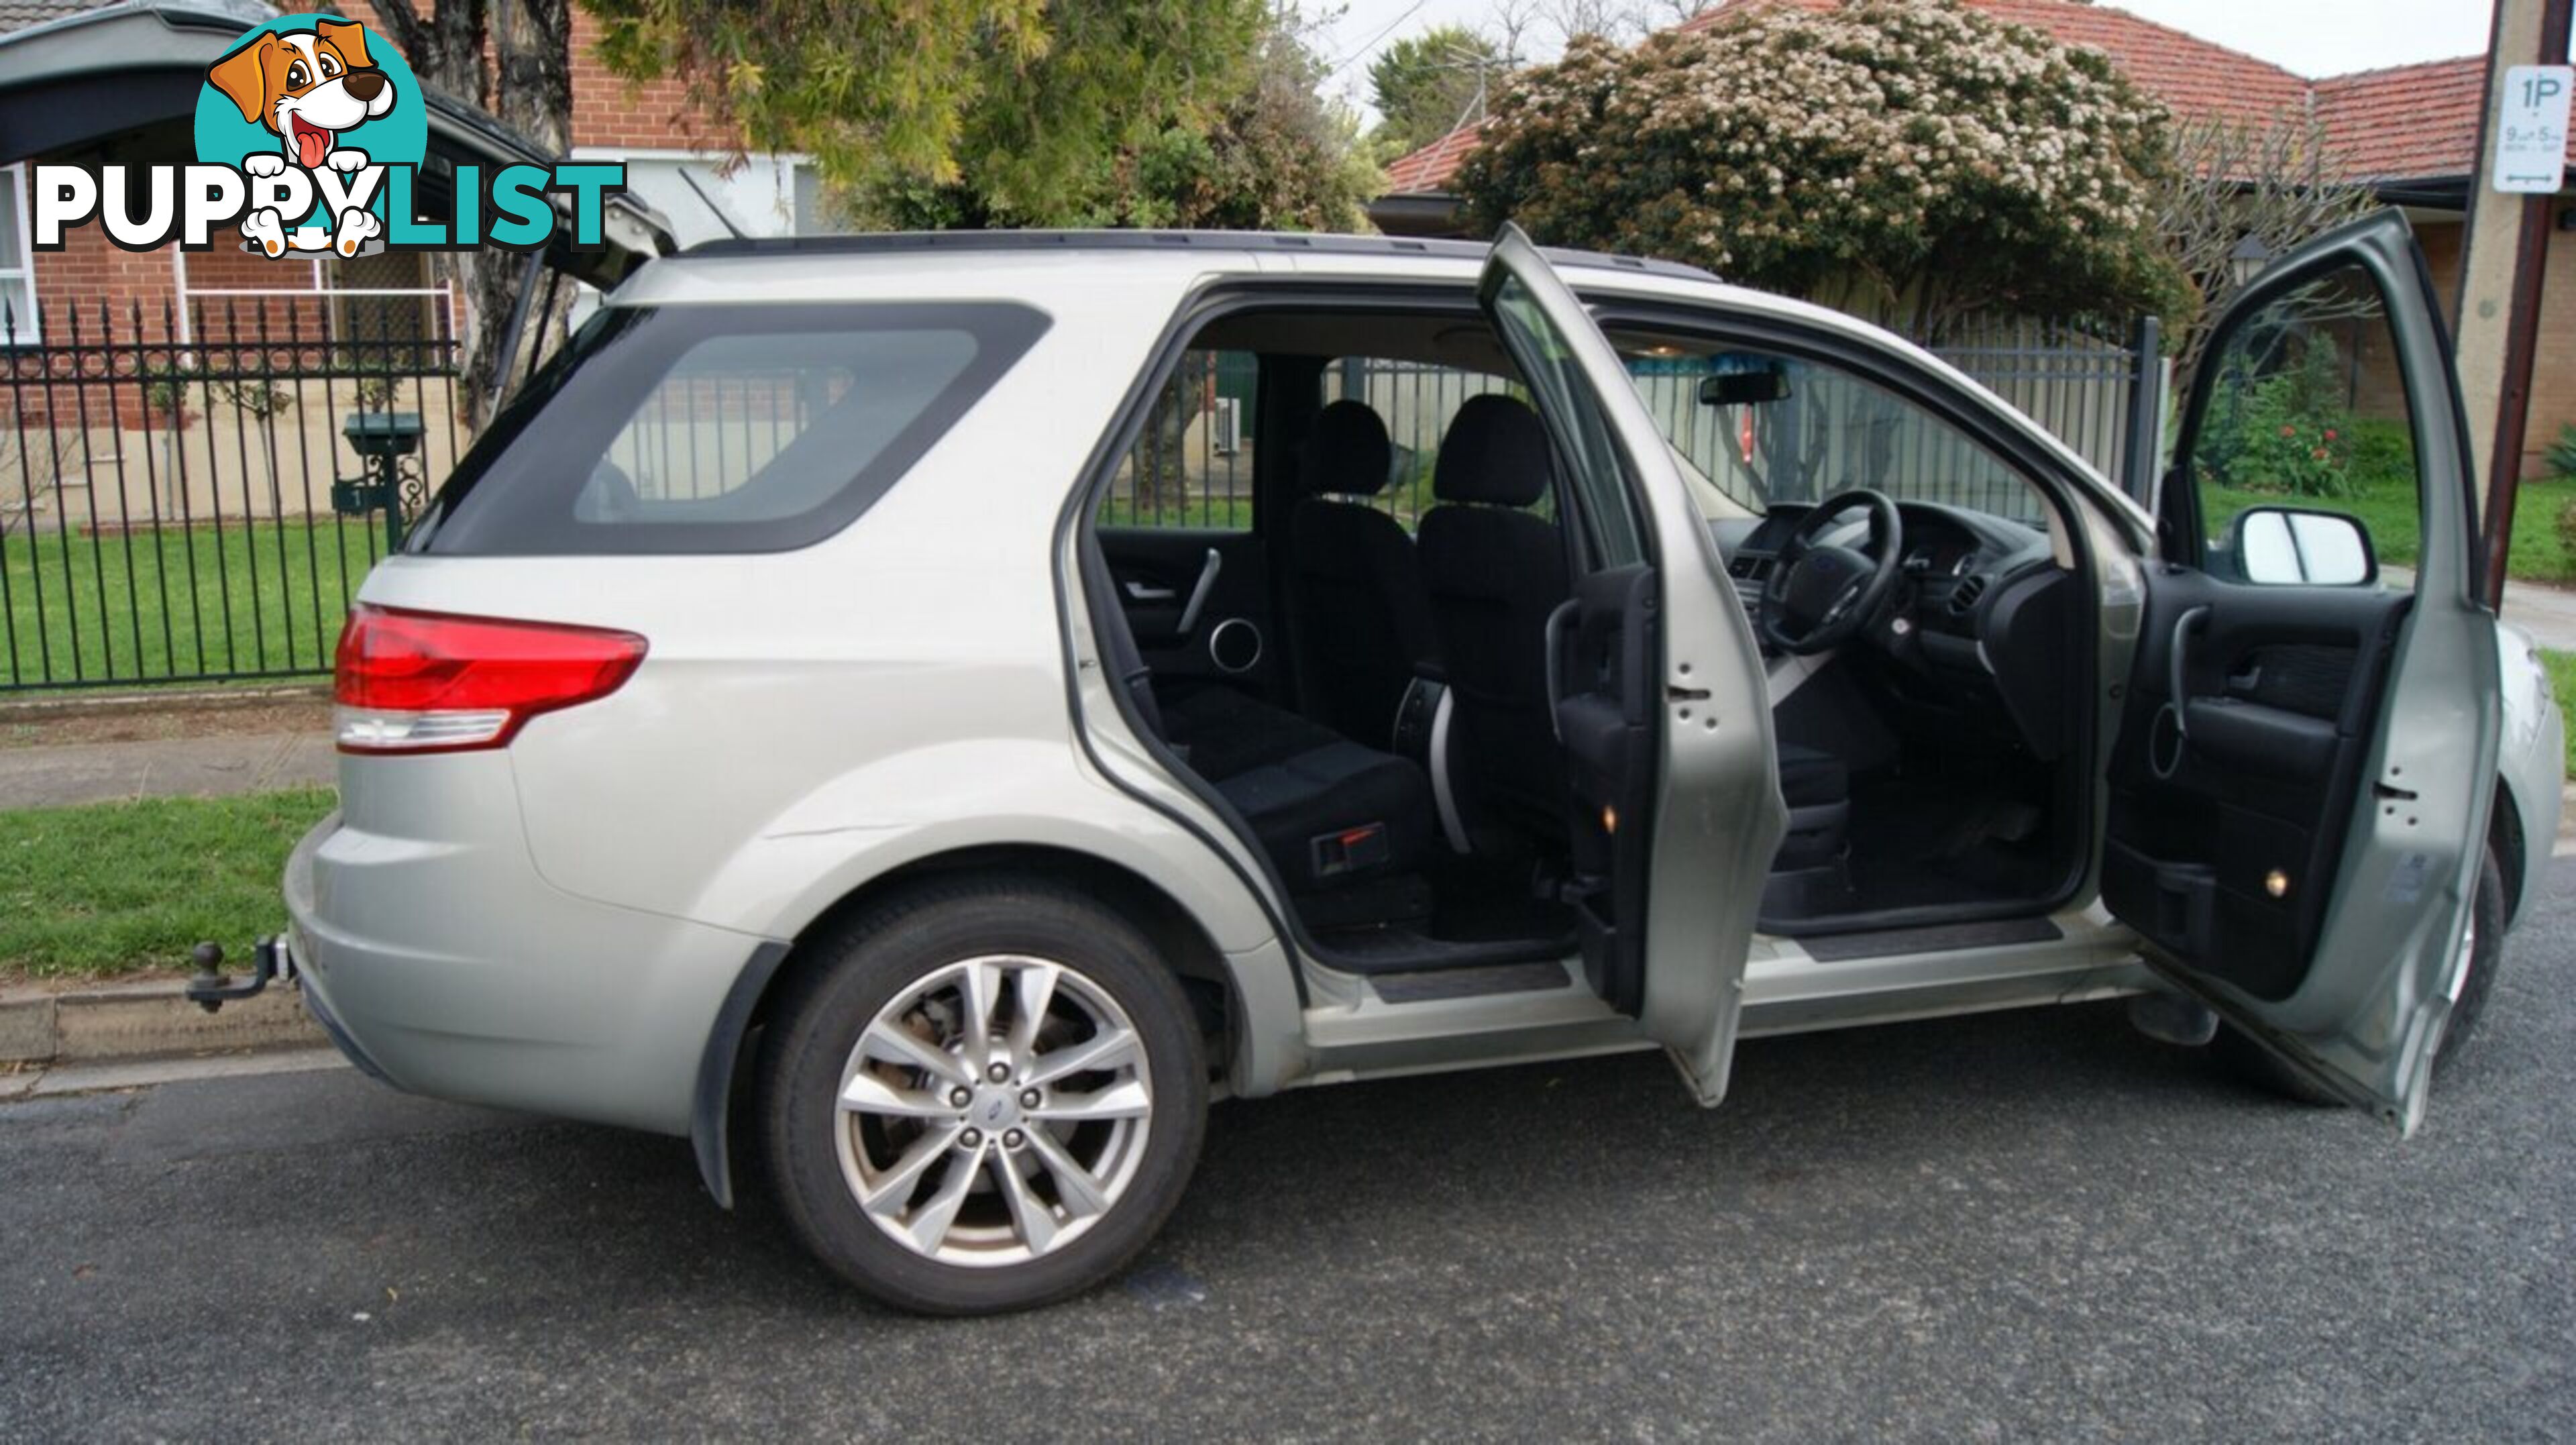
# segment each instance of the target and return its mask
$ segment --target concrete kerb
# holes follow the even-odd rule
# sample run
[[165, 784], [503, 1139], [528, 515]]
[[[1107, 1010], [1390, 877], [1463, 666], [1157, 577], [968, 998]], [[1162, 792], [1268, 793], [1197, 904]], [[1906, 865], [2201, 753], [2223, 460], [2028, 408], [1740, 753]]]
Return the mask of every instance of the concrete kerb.
[[30, 723], [69, 718], [167, 712], [217, 712], [289, 702], [326, 702], [332, 694], [327, 683], [214, 689], [179, 686], [159, 692], [116, 692], [94, 690], [0, 700], [0, 723]]
[[327, 1046], [328, 1040], [305, 1011], [294, 985], [275, 986], [256, 997], [230, 1002], [211, 1015], [184, 997], [182, 982], [165, 980], [105, 985], [56, 993], [26, 988], [0, 992], [0, 1065], [27, 1068], [243, 1050]]

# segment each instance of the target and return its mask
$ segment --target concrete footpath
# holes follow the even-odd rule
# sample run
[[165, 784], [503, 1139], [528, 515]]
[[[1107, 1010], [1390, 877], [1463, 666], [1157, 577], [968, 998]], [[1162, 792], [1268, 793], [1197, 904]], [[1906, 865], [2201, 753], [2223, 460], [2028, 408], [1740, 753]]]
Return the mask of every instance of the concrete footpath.
[[[2553, 651], [2576, 652], [2576, 590], [2508, 580], [2499, 617], [2529, 635], [2540, 647]], [[2382, 577], [2391, 586], [2413, 589], [2416, 574], [2410, 569], [2392, 566], [2382, 568]]]
[[146, 797], [208, 797], [333, 785], [336, 757], [328, 734], [300, 732], [58, 744], [0, 748], [0, 810], [104, 802]]
[[2548, 650], [2576, 652], [2576, 592], [2567, 589], [2508, 581], [2500, 618], [2529, 634], [2540, 646]]

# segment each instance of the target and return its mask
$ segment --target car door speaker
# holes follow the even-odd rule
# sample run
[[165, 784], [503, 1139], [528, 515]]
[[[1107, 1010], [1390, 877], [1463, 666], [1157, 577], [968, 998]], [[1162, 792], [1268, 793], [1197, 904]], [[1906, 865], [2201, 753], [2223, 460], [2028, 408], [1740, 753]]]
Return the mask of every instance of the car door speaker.
[[1209, 634], [1208, 647], [1210, 657], [1217, 667], [1229, 674], [1242, 674], [1257, 665], [1264, 652], [1264, 638], [1256, 625], [1243, 617], [1231, 617], [1220, 622]]

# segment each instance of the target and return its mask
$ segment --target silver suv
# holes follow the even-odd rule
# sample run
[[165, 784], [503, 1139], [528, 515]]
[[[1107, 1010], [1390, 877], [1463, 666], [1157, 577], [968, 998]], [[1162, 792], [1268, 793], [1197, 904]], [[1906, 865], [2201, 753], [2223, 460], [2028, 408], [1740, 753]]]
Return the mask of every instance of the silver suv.
[[[2414, 1128], [2436, 1060], [2466, 1031], [2557, 828], [2562, 727], [2528, 644], [2487, 610], [2448, 349], [2408, 232], [2392, 212], [2284, 260], [2229, 315], [2184, 409], [2174, 470], [2152, 515], [2015, 410], [1927, 353], [1844, 316], [1634, 259], [1360, 238], [1183, 234], [874, 237], [718, 244], [644, 267], [520, 390], [364, 591], [337, 657], [341, 808], [294, 852], [283, 950], [313, 1011], [357, 1065], [402, 1089], [686, 1136], [720, 1205], [755, 1162], [816, 1255], [877, 1298], [934, 1313], [1021, 1308], [1100, 1282], [1153, 1236], [1192, 1173], [1210, 1100], [1393, 1075], [1661, 1047], [1699, 1103], [1719, 1102], [1741, 1037], [2133, 994], [2160, 1035], [2204, 1042]], [[2381, 572], [2359, 523], [2280, 493], [2268, 426], [2325, 360], [2422, 478], [2414, 572]]]

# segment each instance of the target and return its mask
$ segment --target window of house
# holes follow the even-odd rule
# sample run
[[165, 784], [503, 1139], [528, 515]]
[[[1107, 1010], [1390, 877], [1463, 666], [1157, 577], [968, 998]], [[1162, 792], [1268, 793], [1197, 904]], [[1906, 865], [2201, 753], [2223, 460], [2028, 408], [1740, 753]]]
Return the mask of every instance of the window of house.
[[40, 340], [34, 292], [30, 225], [24, 165], [0, 166], [0, 340], [19, 345], [32, 344]]
[[1150, 409], [1142, 434], [1121, 462], [1099, 507], [1097, 522], [1104, 526], [1250, 530], [1254, 519], [1253, 413], [1258, 383], [1258, 358], [1251, 352], [1189, 349]]
[[328, 263], [322, 267], [332, 291], [332, 326], [335, 339], [360, 342], [403, 341], [438, 337], [442, 296], [434, 293], [423, 252], [387, 250]]

